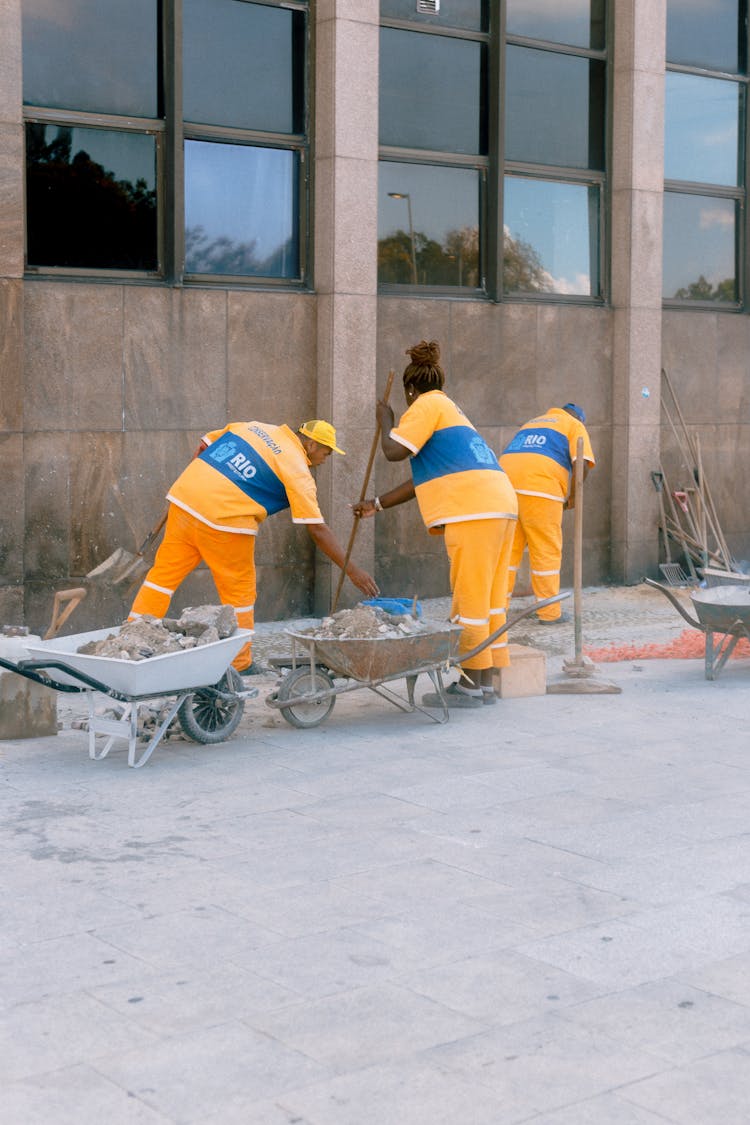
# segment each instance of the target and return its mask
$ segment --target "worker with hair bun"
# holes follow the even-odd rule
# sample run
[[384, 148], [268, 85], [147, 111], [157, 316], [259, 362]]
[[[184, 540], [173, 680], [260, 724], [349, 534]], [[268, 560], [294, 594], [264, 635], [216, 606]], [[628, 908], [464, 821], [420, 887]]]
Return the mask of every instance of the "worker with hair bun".
[[[381, 399], [376, 408], [383, 452], [388, 461], [410, 460], [411, 478], [388, 492], [352, 505], [356, 515], [366, 517], [416, 498], [428, 532], [443, 535], [450, 563], [451, 619], [462, 626], [458, 655], [474, 649], [505, 623], [509, 559], [517, 513], [516, 495], [496, 456], [460, 408], [443, 390], [445, 380], [438, 343], [422, 341], [405, 352], [411, 358], [402, 376], [407, 408], [396, 427], [392, 407]], [[504, 635], [477, 655], [461, 662], [462, 677], [446, 689], [449, 707], [477, 707], [497, 701], [492, 671], [509, 665], [507, 641]], [[443, 705], [438, 692], [422, 697], [426, 706]]]

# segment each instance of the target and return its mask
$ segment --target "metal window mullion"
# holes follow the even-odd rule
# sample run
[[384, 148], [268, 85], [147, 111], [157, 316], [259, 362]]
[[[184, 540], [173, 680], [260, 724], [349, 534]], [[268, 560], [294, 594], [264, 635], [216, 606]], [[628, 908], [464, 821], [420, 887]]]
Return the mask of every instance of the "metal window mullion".
[[487, 293], [495, 301], [501, 300], [503, 289], [504, 234], [503, 222], [504, 186], [503, 162], [505, 146], [504, 88], [505, 84], [505, 19], [506, 5], [498, 0], [490, 0], [490, 30], [491, 34], [489, 88], [489, 168], [486, 187], [485, 220], [486, 227], [485, 240], [487, 251]]
[[381, 19], [380, 24], [381, 28], [452, 38], [483, 43], [488, 43], [490, 39], [490, 33], [468, 29], [443, 26], [438, 27], [420, 24], [406, 20], [392, 19]]
[[385, 161], [393, 161], [407, 163], [474, 168], [486, 168], [489, 164], [488, 157], [474, 154], [457, 154], [434, 150], [425, 150], [401, 148], [394, 146], [379, 146], [379, 159]]
[[183, 122], [183, 133], [186, 138], [193, 140], [220, 141], [241, 144], [249, 144], [271, 148], [300, 149], [304, 147], [306, 142], [304, 134], [296, 134], [278, 133], [232, 127]]
[[548, 165], [507, 161], [505, 167], [505, 174], [514, 175], [525, 178], [542, 179], [550, 181], [565, 182], [595, 186], [600, 186], [606, 182], [606, 172], [590, 169], [579, 169], [554, 165]]
[[744, 193], [742, 186], [727, 186], [695, 182], [664, 179], [664, 191], [676, 193], [738, 200], [742, 200]]
[[84, 128], [104, 128], [121, 131], [153, 135], [164, 131], [164, 122], [151, 118], [145, 118], [38, 107], [24, 107], [24, 122]]
[[182, 59], [182, 0], [164, 0], [163, 23], [164, 58], [164, 110], [167, 125], [163, 157], [163, 171], [160, 181], [163, 187], [162, 234], [164, 249], [164, 278], [173, 285], [182, 285], [184, 270], [184, 143], [182, 117], [183, 98], [182, 93], [183, 76]]
[[595, 49], [556, 43], [549, 41], [520, 36], [506, 35], [506, 46], [516, 46], [544, 51], [551, 53], [584, 58], [591, 60], [606, 62], [607, 54], [606, 49]]

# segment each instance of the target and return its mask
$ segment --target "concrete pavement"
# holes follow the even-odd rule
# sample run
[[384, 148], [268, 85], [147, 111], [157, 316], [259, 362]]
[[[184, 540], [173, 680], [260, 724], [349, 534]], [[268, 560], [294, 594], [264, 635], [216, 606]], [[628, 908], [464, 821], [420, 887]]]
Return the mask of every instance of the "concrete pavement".
[[[169, 1125], [660, 1125], [746, 1125], [750, 1118], [750, 764], [747, 729], [750, 660], [731, 661], [715, 682], [705, 681], [701, 660], [603, 664], [599, 672], [623, 687], [620, 695], [550, 696], [500, 701], [496, 707], [454, 713], [444, 727], [398, 710], [365, 689], [340, 697], [326, 723], [308, 732], [294, 729], [260, 700], [251, 702], [235, 739], [213, 747], [165, 741], [142, 770], [127, 770], [123, 752], [90, 762], [84, 733], [67, 725], [56, 737], [2, 743], [2, 930], [0, 934], [0, 1065], [4, 1125]], [[586, 592], [585, 642], [675, 636], [686, 625], [659, 594], [637, 590]], [[544, 629], [532, 623], [517, 629], [549, 653], [549, 671], [570, 652], [572, 629]], [[279, 626], [260, 628], [257, 651], [279, 647]], [[260, 677], [261, 698], [274, 678]]]

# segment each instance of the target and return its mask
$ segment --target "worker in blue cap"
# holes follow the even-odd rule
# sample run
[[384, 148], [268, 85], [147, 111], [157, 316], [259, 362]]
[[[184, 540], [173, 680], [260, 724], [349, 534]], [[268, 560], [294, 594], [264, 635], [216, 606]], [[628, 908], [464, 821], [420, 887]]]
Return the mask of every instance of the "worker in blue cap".
[[[537, 600], [541, 601], [559, 594], [562, 551], [562, 512], [575, 506], [575, 480], [573, 471], [579, 437], [583, 438], [584, 476], [595, 463], [589, 436], [585, 427], [585, 411], [579, 406], [570, 402], [561, 407], [554, 407], [523, 425], [500, 456], [500, 463], [514, 487], [518, 498], [519, 510], [510, 562], [508, 590], [510, 599], [525, 547], [528, 546], [532, 590]], [[537, 615], [538, 622], [547, 626], [567, 621], [559, 602], [542, 608]]]

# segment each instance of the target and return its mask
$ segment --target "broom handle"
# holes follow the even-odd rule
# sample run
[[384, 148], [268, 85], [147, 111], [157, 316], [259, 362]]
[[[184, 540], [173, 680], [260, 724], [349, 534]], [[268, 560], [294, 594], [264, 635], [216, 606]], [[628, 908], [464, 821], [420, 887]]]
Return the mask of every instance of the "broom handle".
[[[330, 613], [334, 613], [336, 609], [348, 566], [361, 517], [355, 513], [348, 544], [338, 583], [331, 606]], [[370, 477], [380, 438], [380, 424], [378, 420], [374, 435], [359, 502], [365, 501]], [[388, 402], [395, 374], [393, 370], [390, 370], [382, 400], [384, 404]]]

